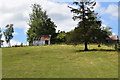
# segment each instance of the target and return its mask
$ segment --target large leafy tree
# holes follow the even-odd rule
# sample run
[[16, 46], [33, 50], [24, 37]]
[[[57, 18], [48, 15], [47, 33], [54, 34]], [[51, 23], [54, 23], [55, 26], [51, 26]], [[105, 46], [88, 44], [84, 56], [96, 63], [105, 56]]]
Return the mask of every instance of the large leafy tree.
[[32, 7], [32, 13], [30, 15], [29, 25], [30, 27], [27, 33], [28, 38], [26, 39], [28, 40], [30, 45], [32, 45], [33, 41], [33, 38], [36, 37], [40, 37], [42, 35], [52, 35], [52, 39], [55, 37], [53, 36], [56, 32], [56, 28], [55, 30], [56, 26], [52, 20], [50, 19], [46, 13], [46, 11], [43, 11], [40, 5], [38, 4], [33, 4]]
[[100, 43], [104, 42], [106, 35], [107, 37], [106, 31], [101, 29], [101, 22], [97, 16], [97, 13], [94, 12], [93, 9], [96, 4], [96, 2], [95, 1], [91, 2], [89, 1], [91, 0], [82, 0], [79, 2], [73, 2], [73, 4], [74, 4], [78, 7], [76, 8], [75, 8], [68, 6], [71, 10], [71, 12], [75, 14], [73, 17], [74, 20], [79, 20], [78, 24], [74, 31], [72, 31], [68, 37], [68, 40], [73, 43], [76, 44], [80, 43], [84, 43], [85, 47], [84, 50], [87, 51], [88, 49], [87, 45], [89, 44], [87, 43], [93, 42]]
[[14, 24], [10, 24], [5, 26], [6, 29], [4, 33], [5, 39], [8, 44], [9, 42], [9, 48], [11, 46], [10, 41], [13, 37], [14, 30], [13, 25]]

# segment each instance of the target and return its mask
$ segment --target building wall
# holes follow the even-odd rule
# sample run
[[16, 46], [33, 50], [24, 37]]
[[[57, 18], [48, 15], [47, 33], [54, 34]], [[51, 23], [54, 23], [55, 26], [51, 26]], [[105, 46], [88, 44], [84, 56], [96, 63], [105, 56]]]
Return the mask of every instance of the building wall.
[[50, 40], [49, 39], [48, 44], [50, 44]]
[[[45, 41], [33, 41], [33, 44], [34, 46], [45, 45]], [[50, 40], [49, 39], [48, 44], [50, 44]]]

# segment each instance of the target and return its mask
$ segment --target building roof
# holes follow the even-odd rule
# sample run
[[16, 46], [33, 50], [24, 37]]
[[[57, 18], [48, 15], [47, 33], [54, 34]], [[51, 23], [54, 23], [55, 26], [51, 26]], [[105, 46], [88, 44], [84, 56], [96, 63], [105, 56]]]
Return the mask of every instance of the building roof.
[[50, 40], [51, 39], [51, 35], [42, 35], [40, 39], [41, 41]]
[[33, 40], [36, 41], [41, 41], [50, 40], [51, 39], [51, 35], [43, 35], [39, 37], [34, 37]]
[[108, 37], [113, 40], [118, 40], [118, 36], [114, 35]]

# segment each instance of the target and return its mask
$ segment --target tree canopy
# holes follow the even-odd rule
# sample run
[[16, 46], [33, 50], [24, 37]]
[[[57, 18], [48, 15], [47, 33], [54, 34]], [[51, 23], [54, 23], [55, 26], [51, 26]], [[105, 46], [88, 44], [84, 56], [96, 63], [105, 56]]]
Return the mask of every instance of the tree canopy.
[[99, 43], [99, 44], [105, 41], [105, 39], [108, 35], [107, 36], [107, 32], [104, 28], [102, 31], [101, 26], [102, 22], [99, 19], [97, 15], [97, 13], [95, 13], [93, 9], [96, 4], [96, 2], [95, 1], [91, 2], [92, 1], [88, 1], [82, 0], [84, 1], [74, 2], [72, 3], [74, 4], [78, 7], [76, 8], [75, 8], [68, 6], [71, 10], [72, 13], [74, 13], [73, 20], [79, 20], [77, 27], [73, 30], [75, 31], [70, 32], [67, 38], [68, 38], [68, 43], [69, 41], [75, 44], [82, 43], [84, 43], [85, 47], [85, 49], [83, 50], [87, 51], [88, 49], [87, 44], [92, 42]]
[[27, 32], [27, 36], [28, 36], [27, 40], [28, 40], [30, 45], [32, 45], [33, 39], [35, 37], [40, 37], [42, 35], [52, 35], [52, 39], [53, 37], [53, 36], [56, 32], [56, 27], [57, 27], [51, 19], [52, 18], [49, 18], [45, 10], [44, 12], [39, 4], [33, 4], [32, 7], [32, 13], [30, 15], [30, 19], [28, 24], [30, 27], [28, 31]]
[[65, 43], [66, 41], [66, 37], [67, 33], [66, 35], [65, 31], [61, 31], [60, 33], [58, 30], [58, 34], [56, 38], [57, 38], [57, 43]]

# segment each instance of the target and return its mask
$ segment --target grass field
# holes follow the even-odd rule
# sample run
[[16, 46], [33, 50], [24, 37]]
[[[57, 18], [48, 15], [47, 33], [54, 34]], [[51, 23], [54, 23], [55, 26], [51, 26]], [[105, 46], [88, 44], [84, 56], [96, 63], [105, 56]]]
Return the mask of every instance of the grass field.
[[99, 48], [98, 49], [97, 45], [89, 45], [89, 47], [90, 51], [85, 51], [87, 52], [82, 51], [84, 47], [83, 45], [76, 46], [68, 45], [48, 45], [46, 46], [38, 46], [24, 47], [4, 48], [2, 49], [3, 53], [2, 56], [3, 54], [3, 72], [2, 74], [3, 78], [117, 78], [118, 76], [118, 54], [115, 50], [114, 52], [114, 48], [110, 47], [103, 46], [103, 45]]

